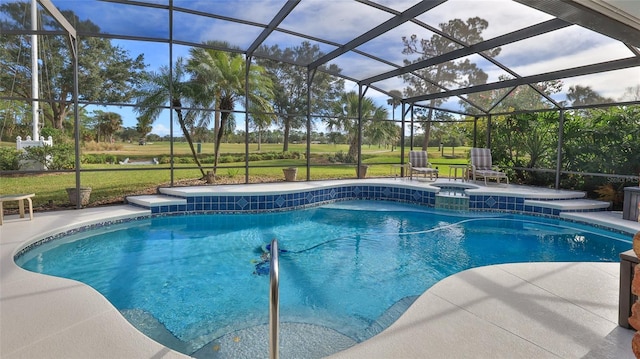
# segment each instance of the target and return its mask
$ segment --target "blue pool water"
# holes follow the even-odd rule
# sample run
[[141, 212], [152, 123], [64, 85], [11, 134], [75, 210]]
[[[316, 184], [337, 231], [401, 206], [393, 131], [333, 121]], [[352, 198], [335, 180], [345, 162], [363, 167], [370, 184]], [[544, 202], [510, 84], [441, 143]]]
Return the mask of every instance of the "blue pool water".
[[141, 330], [167, 346], [190, 354], [230, 333], [268, 323], [269, 275], [262, 275], [264, 246], [274, 238], [278, 239], [280, 248], [287, 251], [280, 254], [280, 320], [284, 323], [305, 323], [332, 330], [356, 342], [363, 341], [381, 331], [401, 314], [389, 310], [399, 307], [403, 310], [419, 295], [443, 278], [466, 269], [490, 264], [537, 261], [618, 261], [619, 253], [631, 248], [630, 236], [565, 221], [510, 214], [439, 211], [422, 207], [388, 202], [348, 201], [297, 211], [257, 214], [168, 216], [144, 219], [82, 232], [49, 242], [25, 253], [16, 260], [25, 269], [81, 281], [95, 288]]

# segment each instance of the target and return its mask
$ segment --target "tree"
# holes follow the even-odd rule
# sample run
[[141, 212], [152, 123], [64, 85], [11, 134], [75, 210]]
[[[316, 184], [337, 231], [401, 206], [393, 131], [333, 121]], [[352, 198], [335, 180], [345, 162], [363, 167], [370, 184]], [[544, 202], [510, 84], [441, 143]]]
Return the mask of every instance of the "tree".
[[387, 147], [387, 145], [391, 145], [391, 149], [393, 150], [394, 145], [399, 138], [400, 128], [395, 125], [393, 121], [374, 121], [364, 128], [364, 136], [368, 139], [370, 144], [377, 144], [379, 148], [382, 146]]
[[640, 85], [636, 85], [635, 87], [629, 87], [625, 88], [625, 92], [620, 100], [623, 101], [640, 101]]
[[[492, 109], [492, 112], [510, 112], [516, 110], [536, 110], [553, 107], [541, 93], [550, 96], [561, 91], [564, 83], [560, 80], [552, 80], [529, 85], [522, 85], [515, 88], [503, 88], [477, 93], [469, 94], [468, 99], [474, 104], [486, 110]], [[477, 110], [469, 103], [460, 101], [466, 111], [472, 113]], [[509, 79], [509, 76], [500, 75], [497, 81], [504, 81]]]
[[[334, 103], [332, 116], [324, 120], [329, 131], [335, 130], [345, 132], [348, 138], [349, 148], [347, 155], [350, 161], [355, 161], [357, 157], [359, 141], [358, 134], [359, 97], [357, 93], [353, 92], [343, 94], [338, 102]], [[376, 126], [388, 117], [388, 112], [384, 107], [376, 105], [372, 98], [363, 97], [361, 107], [362, 131], [367, 132], [372, 127]]]
[[571, 104], [573, 106], [591, 105], [595, 104], [608, 103], [612, 103], [615, 101], [613, 99], [604, 97], [599, 94], [590, 87], [588, 86], [583, 86], [577, 85], [569, 88], [567, 95], [567, 99]]
[[[72, 97], [74, 85], [72, 56], [67, 43], [68, 37], [59, 35], [41, 35], [41, 50], [47, 55], [42, 55], [44, 69], [40, 87], [41, 92], [40, 96], [31, 96], [31, 45], [28, 36], [0, 36], [0, 61], [3, 69], [0, 73], [0, 84], [12, 84], [10, 89], [0, 85], [0, 92], [5, 93], [12, 91], [14, 95], [26, 98], [39, 97], [49, 102], [42, 102], [44, 117], [54, 128], [63, 129], [64, 123], [73, 107]], [[81, 36], [77, 49], [79, 69], [78, 74], [79, 100], [97, 103], [118, 103], [127, 102], [134, 98], [136, 89], [142, 78], [145, 65], [143, 54], [131, 59], [127, 51], [111, 44], [109, 39], [85, 36]], [[24, 2], [14, 2], [0, 4], [0, 12], [6, 14], [2, 27], [8, 29], [23, 29], [31, 27], [29, 16], [24, 16], [28, 3]], [[63, 16], [69, 20], [80, 33], [100, 33], [100, 28], [88, 20], [81, 20], [71, 11], [62, 11]], [[42, 13], [42, 28], [55, 30], [63, 30], [56, 20]]]
[[[216, 138], [214, 157], [214, 166], [211, 175], [207, 177], [208, 182], [214, 181], [219, 159], [220, 144], [225, 132], [227, 123], [235, 107], [235, 103], [245, 95], [245, 80], [248, 82], [249, 110], [258, 111], [259, 115], [273, 113], [273, 109], [269, 101], [273, 98], [273, 92], [271, 78], [267, 76], [264, 69], [260, 66], [253, 64], [249, 65], [248, 78], [245, 79], [246, 67], [245, 59], [241, 55], [207, 48], [191, 48], [190, 56], [187, 67], [194, 77], [194, 82], [202, 89], [197, 93], [202, 97], [198, 100], [203, 103], [214, 102], [216, 111], [216, 128], [219, 129]], [[218, 114], [220, 119], [218, 124]]]
[[121, 115], [117, 113], [111, 112], [105, 112], [97, 109], [94, 113], [94, 129], [96, 133], [96, 142], [99, 142], [101, 135], [104, 141], [113, 142], [113, 134], [117, 132], [121, 128], [123, 123]]
[[14, 141], [19, 134], [24, 133], [30, 133], [31, 127], [29, 124], [32, 121], [26, 121], [26, 114], [31, 112], [26, 103], [17, 101], [0, 101], [0, 141]]
[[[468, 59], [456, 61], [449, 61], [415, 71], [415, 75], [407, 74], [401, 76], [408, 85], [404, 90], [404, 94], [409, 97], [439, 92], [443, 89], [451, 87], [462, 88], [485, 83], [489, 76]], [[417, 54], [421, 56], [413, 60], [405, 59], [403, 64], [408, 65], [426, 60], [458, 49], [461, 45], [435, 33], [430, 39], [419, 39], [416, 34], [402, 38], [404, 48], [402, 53], [406, 55]], [[478, 17], [470, 18], [465, 22], [460, 19], [454, 19], [439, 25], [442, 32], [447, 34], [465, 44], [474, 44], [483, 41], [481, 34], [489, 25], [487, 21]], [[445, 99], [432, 99], [429, 103], [429, 108], [426, 115], [426, 120], [423, 124], [425, 140], [423, 142], [423, 150], [426, 150], [430, 134], [430, 125], [433, 118], [433, 108], [442, 103]], [[499, 55], [500, 48], [495, 48], [483, 53], [492, 57]]]
[[387, 100], [387, 104], [392, 107], [392, 120], [395, 121], [395, 109], [402, 104], [401, 97], [402, 99], [402, 92], [398, 90], [391, 90], [389, 93], [392, 97]]
[[581, 171], [595, 173], [608, 173], [636, 175], [640, 172], [640, 106], [620, 106], [603, 109], [592, 109], [588, 111], [580, 111], [579, 115], [569, 116], [565, 122], [564, 151], [563, 157], [565, 169], [571, 171]]
[[[274, 85], [274, 108], [278, 115], [278, 121], [282, 128], [284, 136], [283, 151], [288, 151], [290, 130], [302, 128], [305, 124], [307, 111], [307, 67], [290, 64], [307, 64], [324, 55], [318, 45], [312, 45], [305, 40], [301, 45], [292, 48], [280, 49], [277, 44], [271, 47], [264, 46], [259, 49], [258, 53], [268, 55], [263, 58], [256, 59], [257, 63], [265, 68], [271, 78]], [[329, 74], [338, 73], [342, 70], [334, 64], [320, 66], [313, 79], [311, 91], [311, 99], [310, 110], [313, 115], [326, 115], [330, 113], [332, 103], [338, 99], [344, 87], [344, 80]]]
[[334, 131], [332, 132], [331, 132], [327, 135], [329, 143], [331, 143], [335, 145], [339, 143], [342, 144], [342, 143], [346, 143], [346, 140], [345, 135], [339, 132]]
[[135, 130], [138, 135], [138, 139], [145, 139], [147, 136], [152, 130], [153, 129], [152, 122], [149, 121], [149, 119], [143, 119], [142, 117], [138, 117], [137, 119], [137, 123], [135, 129]]
[[134, 127], [124, 127], [119, 131], [118, 132], [118, 136], [122, 141], [127, 142], [137, 141], [141, 138], [145, 138], [145, 137], [148, 132], [141, 136], [139, 130]]
[[[558, 122], [558, 111], [547, 112], [514, 114], [498, 119], [492, 126], [493, 133], [491, 146], [492, 150], [492, 155], [496, 164], [506, 167], [543, 168], [552, 168], [555, 161], [555, 150], [557, 146]], [[542, 185], [548, 182], [547, 174], [543, 174], [536, 172], [520, 172], [516, 171], [516, 175], [532, 184]]]
[[158, 72], [148, 72], [142, 87], [138, 94], [135, 111], [139, 114], [137, 127], [141, 130], [149, 127], [159, 116], [167, 102], [170, 100], [184, 136], [188, 143], [194, 160], [204, 178], [205, 172], [197, 155], [191, 136], [195, 119], [210, 116], [210, 112], [198, 110], [198, 106], [202, 106], [206, 99], [201, 87], [191, 81], [187, 76], [183, 59], [179, 58], [176, 62], [172, 74], [167, 66], [162, 66]]

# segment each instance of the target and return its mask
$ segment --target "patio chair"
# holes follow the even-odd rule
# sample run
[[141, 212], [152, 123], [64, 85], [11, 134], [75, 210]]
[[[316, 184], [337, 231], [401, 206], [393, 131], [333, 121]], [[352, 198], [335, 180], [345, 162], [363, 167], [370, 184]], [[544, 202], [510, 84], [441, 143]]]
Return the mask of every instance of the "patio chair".
[[476, 178], [483, 178], [486, 186], [487, 184], [487, 179], [495, 179], [498, 184], [501, 184], [501, 179], [505, 178], [507, 186], [509, 184], [509, 180], [506, 174], [498, 169], [497, 167], [492, 165], [492, 161], [491, 150], [487, 148], [471, 148], [471, 172], [473, 180], [476, 181]]
[[438, 169], [432, 167], [432, 165], [428, 162], [427, 151], [409, 151], [409, 164], [410, 178], [413, 179], [413, 174], [414, 172], [423, 174], [425, 178], [428, 173], [430, 180], [434, 180], [433, 179], [434, 174], [437, 180], [438, 176]]

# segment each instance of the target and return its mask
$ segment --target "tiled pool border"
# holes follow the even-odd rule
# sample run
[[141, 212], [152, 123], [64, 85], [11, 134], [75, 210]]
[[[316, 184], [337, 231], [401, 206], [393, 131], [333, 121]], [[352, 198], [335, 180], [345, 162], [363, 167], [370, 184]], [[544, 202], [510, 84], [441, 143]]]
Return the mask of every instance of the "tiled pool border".
[[[151, 207], [151, 214], [105, 221], [71, 229], [34, 241], [18, 251], [14, 256], [14, 261], [34, 248], [54, 240], [85, 231], [148, 218], [179, 215], [218, 214], [244, 214], [287, 211], [319, 206], [340, 201], [355, 200], [376, 200], [415, 204], [435, 208], [435, 200], [438, 188], [419, 189], [415, 188], [379, 185], [346, 185], [319, 189], [294, 191], [286, 193], [247, 195], [230, 194], [210, 195], [198, 195], [186, 197], [173, 196], [187, 200], [186, 204]], [[601, 211], [597, 209], [563, 210], [539, 206], [525, 205], [525, 200], [562, 201], [560, 199], [491, 195], [479, 195], [469, 194], [469, 211], [522, 214], [559, 219], [569, 222], [585, 224], [614, 232], [626, 234], [626, 231], [578, 220], [558, 217], [561, 212], [586, 212]], [[135, 207], [143, 207], [132, 203]]]
[[[174, 204], [154, 206], [150, 208], [152, 213], [196, 212], [218, 212], [222, 213], [235, 212], [256, 212], [293, 209], [314, 205], [318, 205], [337, 200], [354, 200], [358, 199], [395, 201], [435, 207], [435, 198], [440, 188], [433, 186], [425, 189], [387, 185], [345, 185], [314, 189], [294, 191], [286, 193], [244, 195], [235, 193], [223, 194], [200, 194], [184, 197], [172, 196], [181, 199], [186, 199], [186, 204]], [[602, 209], [561, 209], [542, 206], [524, 204], [528, 200], [536, 200], [550, 202], [564, 200], [544, 197], [474, 194], [472, 192], [467, 194], [470, 210], [493, 210], [514, 211], [526, 214], [543, 214], [557, 217], [562, 212], [586, 212], [599, 211]], [[445, 185], [441, 188], [455, 187]]]

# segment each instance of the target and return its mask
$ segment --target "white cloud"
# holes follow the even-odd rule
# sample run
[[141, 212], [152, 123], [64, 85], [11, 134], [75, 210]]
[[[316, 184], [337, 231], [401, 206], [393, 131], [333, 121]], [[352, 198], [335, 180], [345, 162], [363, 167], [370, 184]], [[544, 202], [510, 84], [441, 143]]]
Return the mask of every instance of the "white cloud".
[[615, 100], [619, 100], [624, 96], [626, 89], [630, 87], [634, 88], [640, 84], [640, 68], [632, 68], [622, 70], [607, 72], [567, 79], [563, 80], [563, 91], [566, 92], [570, 87], [578, 85], [585, 87], [589, 87], [603, 97], [611, 98]]
[[449, 0], [419, 17], [418, 18], [432, 26], [439, 28], [439, 24], [457, 18], [465, 21], [470, 18], [475, 17], [479, 17], [488, 21], [489, 25], [482, 35], [485, 40], [553, 18], [551, 16], [511, 0]]
[[555, 54], [555, 56], [547, 58], [537, 62], [513, 66], [512, 69], [518, 73], [524, 75], [528, 75], [565, 69], [608, 61], [632, 56], [632, 53], [620, 43], [616, 42], [608, 43], [587, 47], [583, 47], [580, 51], [566, 52], [560, 52]]
[[170, 134], [170, 129], [163, 124], [161, 123], [156, 123], [153, 125], [152, 132], [152, 133], [162, 137], [166, 136]]
[[346, 53], [329, 62], [338, 65], [342, 70], [341, 74], [357, 79], [365, 78], [393, 70], [396, 68], [383, 63], [371, 59], [355, 53]]
[[281, 24], [282, 28], [309, 35], [330, 40], [342, 44], [367, 31], [393, 16], [393, 15], [363, 4], [351, 1], [308, 0], [301, 2]]
[[[263, 30], [263, 28], [254, 26], [220, 20], [210, 19], [207, 18], [205, 22], [203, 19], [199, 17], [198, 21], [185, 23], [187, 34], [192, 33], [192, 28], [199, 28], [198, 35], [198, 43], [212, 40], [229, 42], [232, 46], [236, 46], [242, 49], [246, 49], [257, 37]], [[184, 39], [188, 41], [193, 41], [193, 39]]]

